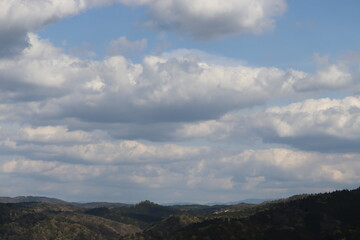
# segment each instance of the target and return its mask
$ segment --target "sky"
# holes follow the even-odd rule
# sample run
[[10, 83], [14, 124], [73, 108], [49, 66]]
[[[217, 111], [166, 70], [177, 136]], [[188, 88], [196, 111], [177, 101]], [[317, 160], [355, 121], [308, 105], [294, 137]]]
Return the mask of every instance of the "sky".
[[324, 192], [360, 187], [360, 32], [358, 28], [360, 3], [356, 0], [302, 0], [25, 0], [0, 0], [0, 196], [38, 195], [59, 198], [69, 201], [105, 201], [135, 203], [146, 199], [160, 203], [189, 202], [201, 203], [238, 201], [251, 198], [268, 199], [287, 197], [295, 194]]

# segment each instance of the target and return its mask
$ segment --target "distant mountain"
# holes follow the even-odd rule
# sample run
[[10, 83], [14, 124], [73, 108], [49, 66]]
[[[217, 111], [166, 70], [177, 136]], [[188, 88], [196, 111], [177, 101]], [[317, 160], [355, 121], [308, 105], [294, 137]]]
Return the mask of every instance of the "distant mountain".
[[0, 197], [0, 203], [16, 203], [37, 202], [42, 203], [61, 204], [65, 204], [72, 205], [85, 208], [92, 208], [103, 207], [114, 208], [127, 206], [131, 206], [131, 204], [120, 203], [102, 202], [90, 202], [86, 203], [68, 202], [55, 198], [51, 198], [40, 196], [19, 196], [14, 198], [8, 197]]
[[[0, 203], [11, 203], [34, 202], [52, 203], [57, 204], [69, 204], [81, 207], [88, 208], [106, 207], [110, 208], [114, 207], [115, 208], [134, 205], [132, 204], [121, 203], [109, 202], [87, 202], [83, 203], [75, 202], [69, 202], [59, 199], [40, 196], [20, 196], [16, 197], [0, 197]], [[277, 201], [273, 199], [245, 199], [245, 200], [230, 202], [222, 203], [224, 202], [218, 202], [208, 203], [204, 205], [188, 202], [170, 203], [160, 204], [163, 206], [170, 206], [168, 207], [175, 206], [179, 207], [182, 206], [200, 206], [207, 207], [223, 205], [233, 205], [242, 203], [253, 204], [258, 204], [269, 201]]]
[[[182, 206], [186, 205], [184, 206], [189, 205], [202, 205], [200, 204], [199, 204], [191, 202], [175, 202], [171, 203], [163, 203], [159, 205], [166, 206]], [[206, 205], [208, 205], [207, 203]]]
[[0, 197], [0, 203], [14, 203], [33, 202], [41, 202], [46, 203], [61, 204], [65, 204], [68, 202], [59, 199], [53, 198], [44, 197], [40, 196], [20, 196], [12, 198], [8, 197]]
[[276, 199], [257, 199], [253, 198], [255, 199], [246, 199], [238, 201], [226, 202], [212, 202], [205, 204], [210, 206], [217, 205], [232, 205], [245, 203], [246, 204], [260, 204], [264, 202], [273, 201]]
[[245, 199], [241, 201], [237, 202], [230, 203], [231, 205], [236, 204], [242, 203], [251, 204], [259, 204], [270, 201], [274, 201], [276, 199], [259, 199], [253, 198], [255, 199]]

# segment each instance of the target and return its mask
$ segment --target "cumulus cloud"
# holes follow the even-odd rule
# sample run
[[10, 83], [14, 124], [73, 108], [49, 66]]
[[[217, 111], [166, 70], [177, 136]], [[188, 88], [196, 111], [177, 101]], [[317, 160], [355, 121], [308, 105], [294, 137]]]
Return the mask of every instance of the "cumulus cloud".
[[1, 82], [2, 84], [0, 89], [1, 93], [1, 102], [38, 101], [49, 97], [60, 96], [65, 93], [62, 87], [69, 77], [64, 74], [64, 68], [69, 69], [65, 72], [72, 74], [69, 65], [72, 62], [71, 57], [61, 54], [60, 50], [54, 47], [48, 42], [44, 40], [39, 40], [37, 36], [33, 34], [28, 35], [31, 47], [25, 49], [18, 58], [4, 59], [0, 59], [0, 68]]
[[310, 188], [317, 185], [320, 186], [323, 184], [329, 186], [350, 184], [356, 184], [360, 176], [357, 174], [357, 170], [360, 166], [357, 160], [359, 154], [325, 154], [297, 151], [287, 149], [275, 148], [277, 149], [253, 150], [246, 150], [237, 155], [223, 158], [221, 161], [224, 165], [226, 170], [229, 174], [233, 174], [234, 181], [238, 181], [243, 188], [249, 188], [249, 183], [252, 189], [256, 186], [259, 188], [270, 188], [289, 189], [293, 187], [299, 187]]
[[[164, 56], [148, 56], [139, 64], [135, 64], [121, 56], [115, 56], [102, 60], [83, 60], [76, 57], [67, 55], [47, 41], [41, 39], [33, 34], [29, 34], [31, 45], [23, 51], [18, 59], [0, 59], [0, 72], [2, 84], [0, 88], [1, 110], [0, 120], [7, 122], [15, 122], [36, 127], [61, 126], [79, 130], [98, 129], [118, 138], [129, 139], [144, 139], [159, 140], [205, 138], [214, 140], [225, 139], [238, 128], [236, 111], [264, 104], [274, 100], [292, 97], [299, 98], [309, 96], [297, 87], [309, 78], [315, 78], [320, 73], [307, 73], [290, 69], [285, 71], [277, 68], [252, 67], [239, 64], [224, 64], [207, 62], [206, 55], [197, 56], [197, 51], [185, 51], [183, 55], [179, 53], [164, 54]], [[341, 148], [347, 145], [352, 149], [356, 149], [356, 120], [357, 98], [353, 97], [346, 100], [313, 100], [281, 108], [274, 108], [256, 115], [253, 120], [241, 120], [243, 125], [248, 121], [250, 125], [265, 141], [287, 143], [296, 146], [300, 136], [316, 139], [331, 136], [325, 142], [329, 141]], [[317, 114], [323, 118], [324, 122], [297, 121], [297, 116], [307, 119]], [[306, 141], [316, 150], [321, 141]], [[352, 80], [345, 89], [352, 87], [356, 89], [357, 83]], [[345, 120], [346, 131], [336, 124]], [[300, 129], [295, 127], [300, 124], [304, 124]], [[326, 85], [319, 89], [329, 89]], [[341, 121], [345, 116], [350, 118]], [[327, 74], [332, 75], [331, 69]], [[285, 136], [287, 130], [290, 135]], [[290, 134], [295, 131], [294, 136]]]
[[303, 150], [325, 152], [359, 152], [360, 140], [359, 136], [360, 132], [360, 121], [359, 117], [360, 107], [360, 99], [357, 95], [340, 99], [321, 98], [319, 99], [310, 99], [278, 107], [270, 107], [258, 110], [252, 112], [244, 111], [233, 112], [225, 115], [219, 119], [188, 123], [182, 124], [175, 129], [174, 135], [181, 139], [205, 139], [216, 142], [239, 143], [246, 146], [266, 144], [279, 144], [286, 145]]
[[169, 30], [201, 39], [205, 40], [214, 39], [227, 36], [246, 34], [259, 34], [274, 28], [275, 17], [282, 15], [286, 9], [286, 2], [282, 0], [229, 0], [225, 2], [218, 0], [207, 1], [203, 0], [189, 1], [191, 0], [177, 0], [173, 1], [159, 0], [145, 0], [133, 1], [119, 0], [126, 4], [144, 4], [148, 6], [150, 10], [150, 19], [147, 25], [156, 27], [165, 30]]
[[353, 96], [342, 99], [331, 99], [327, 98], [319, 99], [311, 99], [281, 107], [272, 107], [263, 112], [260, 112], [250, 117], [249, 122], [253, 130], [259, 134], [264, 141], [283, 143], [302, 149], [320, 151], [339, 152], [353, 151], [358, 152], [360, 144], [360, 120], [359, 116], [360, 108], [360, 98], [357, 96]]
[[85, 1], [65, 0], [61, 1], [53, 0], [31, 0], [27, 1], [15, 0], [2, 0], [0, 4], [0, 56], [11, 56], [20, 52], [29, 45], [28, 40], [28, 32], [36, 31], [48, 24], [68, 16], [75, 15], [87, 7], [86, 2]]
[[307, 91], [328, 90], [332, 90], [343, 89], [348, 88], [354, 86], [355, 79], [354, 74], [350, 71], [349, 64], [342, 60], [336, 63], [330, 63], [328, 57], [315, 54], [314, 58], [318, 68], [315, 74], [310, 74], [306, 76], [300, 81], [295, 84], [294, 88], [299, 91]]
[[29, 38], [32, 46], [24, 50], [20, 60], [14, 59], [4, 59], [0, 61], [0, 74], [4, 77], [1, 89], [3, 98], [8, 102], [25, 102], [16, 106], [19, 110], [13, 109], [13, 114], [20, 114], [28, 119], [59, 119], [74, 118], [86, 122], [164, 122], [204, 120], [217, 118], [230, 111], [263, 103], [274, 98], [274, 91], [278, 97], [288, 95], [293, 92], [291, 85], [298, 73], [292, 70], [287, 72], [276, 68], [257, 68], [242, 66], [229, 66], [215, 65], [200, 61], [192, 55], [174, 58], [169, 58], [150, 56], [145, 58], [141, 64], [134, 64], [121, 56], [114, 56], [101, 61], [94, 61], [84, 60], [66, 55], [46, 41], [39, 39], [36, 35], [30, 34]]
[[[29, 34], [31, 46], [23, 51], [18, 59], [0, 59], [0, 74], [2, 78], [1, 92], [2, 110], [1, 119], [8, 122], [13, 121], [34, 126], [60, 125], [84, 130], [92, 128], [103, 130], [119, 138], [136, 139], [149, 139], [154, 140], [204, 138], [223, 139], [238, 126], [231, 114], [239, 110], [261, 105], [271, 101], [286, 98], [299, 98], [309, 96], [297, 87], [309, 78], [315, 78], [320, 73], [307, 73], [290, 69], [284, 70], [276, 68], [252, 67], [240, 64], [214, 63], [211, 59], [207, 62], [206, 54], [197, 55], [198, 51], [188, 51], [165, 54], [161, 57], [157, 56], [148, 56], [139, 64], [135, 64], [121, 56], [115, 56], [102, 60], [84, 60], [65, 54], [49, 42], [41, 39], [33, 34]], [[259, 121], [258, 119], [271, 119], [270, 112], [265, 112], [264, 116], [258, 117], [252, 123]], [[358, 86], [355, 81], [343, 89]], [[312, 109], [311, 104], [305, 104], [306, 108]], [[323, 86], [319, 90], [330, 88]], [[263, 137], [269, 141], [270, 137]], [[327, 72], [330, 76], [332, 71]]]

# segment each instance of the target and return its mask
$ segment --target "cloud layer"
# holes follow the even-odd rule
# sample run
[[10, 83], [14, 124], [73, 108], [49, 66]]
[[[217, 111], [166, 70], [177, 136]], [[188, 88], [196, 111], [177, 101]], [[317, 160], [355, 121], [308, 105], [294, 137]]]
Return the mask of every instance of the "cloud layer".
[[[252, 67], [242, 65], [230, 66], [208, 63], [204, 60], [200, 60], [195, 53], [174, 57], [146, 56], [140, 64], [135, 64], [120, 55], [114, 56], [98, 61], [83, 60], [72, 56], [67, 55], [47, 41], [39, 39], [35, 34], [29, 34], [31, 46], [24, 50], [19, 58], [0, 60], [0, 73], [2, 77], [2, 84], [1, 88], [4, 113], [3, 119], [25, 119], [33, 124], [42, 124], [41, 121], [53, 121], [71, 119], [83, 122], [106, 123], [154, 123], [158, 122], [169, 123], [219, 119], [225, 114], [242, 109], [264, 104], [271, 101], [292, 98], [308, 97], [308, 92], [297, 87], [312, 78], [312, 85], [318, 85], [317, 81], [323, 84], [323, 78], [317, 77], [324, 72], [323, 68], [313, 74], [294, 70], [284, 70], [276, 68]], [[350, 71], [344, 73], [350, 81], [343, 85], [341, 78], [333, 81], [344, 89], [356, 88], [358, 84]], [[304, 111], [313, 107], [310, 102], [304, 105]], [[290, 109], [299, 109], [298, 105], [290, 105]], [[328, 74], [332, 74], [331, 66]], [[317, 92], [315, 87], [312, 92]], [[269, 115], [263, 118], [268, 119]]]
[[312, 72], [274, 67], [249, 66], [242, 62], [191, 49], [180, 49], [158, 55], [145, 55], [138, 64], [128, 58], [139, 53], [148, 45], [148, 38], [130, 39], [125, 35], [109, 41], [108, 55], [105, 59], [90, 60], [81, 58], [81, 54], [69, 54], [34, 33], [49, 24], [88, 9], [116, 3], [145, 8], [148, 12], [146, 25], [204, 40], [210, 40], [235, 35], [263, 33], [275, 28], [275, 19], [286, 11], [286, 2], [282, 0], [190, 1], [137, 0], [133, 1], [119, 0], [100, 1], [96, 0], [36, 1], [5, 0], [0, 3], [0, 188], [3, 195], [40, 194], [79, 200], [139, 201], [147, 198], [157, 201], [228, 201], [251, 197], [278, 197], [303, 192], [315, 192], [355, 186], [359, 183], [360, 113], [359, 83], [360, 61], [348, 57], [331, 62], [328, 58], [315, 54], [316, 69]]
[[[187, 56], [169, 59], [152, 56], [146, 57], [141, 64], [133, 64], [121, 56], [116, 56], [100, 61], [86, 61], [66, 55], [46, 41], [40, 40], [36, 35], [29, 35], [31, 46], [24, 51], [21, 60], [0, 60], [0, 71], [4, 77], [2, 89], [3, 96], [9, 102], [24, 102], [17, 105], [22, 114], [29, 114], [28, 119], [74, 118], [86, 122], [172, 122], [202, 120], [217, 118], [230, 111], [263, 103], [274, 97], [268, 93], [277, 91], [279, 96], [286, 95], [292, 93], [291, 83], [298, 73], [287, 72], [274, 68], [254, 68], [242, 66], [234, 67], [227, 67], [200, 62], [192, 56]], [[21, 110], [25, 107], [33, 110], [25, 112]], [[15, 69], [22, 69], [21, 73]]]
[[[168, 198], [201, 201], [201, 195], [193, 193], [200, 189], [210, 191], [208, 196], [217, 200], [215, 192], [224, 192], [227, 199], [235, 196], [233, 192], [240, 191], [246, 196], [255, 196], [258, 191], [287, 195], [299, 191], [315, 191], [332, 186], [353, 186], [358, 180], [359, 119], [360, 99], [355, 96], [338, 99], [325, 98], [299, 101], [285, 106], [263, 108], [268, 103], [285, 99], [305, 99], [312, 93], [298, 89], [298, 85], [310, 78], [315, 82], [319, 73], [306, 73], [302, 71], [252, 67], [242, 65], [230, 66], [211, 63], [197, 57], [197, 52], [186, 51], [185, 55], [148, 56], [138, 65], [119, 55], [96, 61], [85, 60], [65, 54], [50, 43], [33, 34], [29, 34], [30, 46], [23, 51], [20, 57], [0, 60], [0, 73], [2, 77], [1, 132], [1, 170], [4, 180], [11, 178], [49, 181], [48, 190], [36, 190], [54, 194], [59, 186], [65, 186], [71, 182], [80, 186], [94, 185], [94, 190], [105, 184], [122, 190], [122, 196], [130, 194], [136, 199], [141, 199], [132, 187], [137, 185], [136, 189], [155, 189], [160, 192], [166, 192], [175, 186], [180, 190]], [[272, 148], [261, 150], [240, 150], [236, 151], [221, 147], [206, 146], [210, 143], [229, 142], [250, 145], [257, 139], [273, 144], [278, 143], [303, 150], [297, 151], [281, 148]], [[186, 146], [188, 141], [205, 141], [199, 146]], [[86, 193], [79, 188], [72, 197]], [[358, 84], [353, 80], [343, 86], [347, 90], [350, 84]], [[260, 110], [247, 112], [253, 106], [259, 106]], [[191, 193], [193, 199], [186, 199], [186, 193]], [[143, 142], [144, 139], [156, 142]], [[310, 154], [307, 150], [316, 151]]]
[[[103, 143], [93, 144], [84, 146], [75, 144], [73, 152], [68, 148], [49, 146], [35, 151], [44, 153], [43, 160], [23, 158], [18, 156], [3, 158], [0, 165], [1, 177], [6, 180], [14, 179], [37, 182], [38, 189], [32, 190], [39, 192], [47, 184], [49, 189], [43, 191], [53, 195], [60, 186], [68, 188], [71, 183], [73, 192], [77, 188], [77, 193], [70, 193], [71, 197], [88, 196], [101, 200], [97, 193], [104, 190], [104, 186], [115, 189], [124, 201], [141, 200], [144, 196], [148, 196], [157, 201], [164, 201], [163, 195], [167, 195], [166, 201], [196, 201], [203, 202], [209, 199], [220, 201], [227, 201], [232, 198], [236, 198], [241, 191], [241, 197], [264, 197], [263, 192], [268, 197], [274, 197], [285, 196], [301, 192], [313, 192], [348, 187], [356, 187], [360, 179], [358, 174], [360, 167], [358, 160], [359, 154], [330, 154], [310, 153], [278, 148], [262, 150], [246, 150], [234, 155], [227, 153], [220, 154], [208, 148], [190, 148], [175, 146], [160, 146], [156, 147], [132, 142], [124, 142], [119, 147], [110, 149]], [[91, 160], [86, 162], [66, 161], [62, 151], [77, 154], [82, 159]], [[8, 190], [10, 194], [17, 194], [17, 191], [26, 191], [24, 186], [17, 189]], [[55, 157], [51, 162], [46, 155]], [[86, 147], [86, 155], [81, 149]], [[122, 162], [113, 161], [114, 157]], [[45, 180], [48, 184], [38, 183]], [[106, 199], [114, 198], [113, 194]], [[89, 192], [90, 185], [93, 192]], [[17, 148], [26, 148], [25, 145]]]

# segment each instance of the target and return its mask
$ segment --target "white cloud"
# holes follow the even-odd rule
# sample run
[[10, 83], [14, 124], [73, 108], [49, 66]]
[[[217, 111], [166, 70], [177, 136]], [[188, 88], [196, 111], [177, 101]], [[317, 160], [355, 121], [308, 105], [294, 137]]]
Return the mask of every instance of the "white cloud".
[[39, 176], [47, 178], [53, 181], [57, 181], [64, 182], [72, 181], [76, 182], [94, 178], [98, 177], [98, 176], [110, 173], [111, 171], [110, 167], [102, 166], [91, 166], [72, 164], [57, 162], [50, 162], [38, 160], [17, 159], [7, 161], [0, 165], [0, 171], [7, 174], [14, 174], [26, 176], [30, 177]]
[[19, 135], [20, 140], [23, 140], [31, 142], [39, 142], [47, 144], [54, 143], [60, 143], [79, 142], [83, 143], [93, 141], [98, 137], [102, 137], [106, 134], [97, 133], [93, 134], [83, 131], [69, 131], [66, 127], [62, 126], [45, 126], [41, 127], [34, 128], [30, 127], [27, 127], [20, 129], [20, 137]]
[[[89, 128], [102, 130], [119, 138], [129, 137], [147, 139], [187, 139], [196, 138], [225, 139], [240, 127], [233, 112], [279, 99], [308, 97], [308, 93], [298, 92], [297, 86], [307, 79], [319, 75], [307, 73], [290, 69], [286, 71], [276, 68], [258, 68], [241, 65], [223, 65], [211, 63], [199, 59], [193, 50], [190, 55], [185, 50], [185, 55], [171, 54], [160, 57], [150, 56], [145, 58], [141, 64], [134, 64], [121, 56], [114, 56], [101, 61], [82, 60], [65, 54], [47, 41], [40, 39], [35, 34], [29, 34], [31, 47], [25, 49], [19, 58], [0, 60], [0, 74], [2, 78], [1, 92], [2, 110], [1, 119], [7, 122], [14, 121], [20, 124], [39, 126], [57, 126], [61, 125], [74, 129], [82, 129]], [[287, 107], [300, 110], [290, 114], [288, 119], [280, 116], [288, 111], [286, 107], [280, 108], [283, 113], [276, 113], [276, 107], [247, 120], [256, 132], [264, 130], [260, 135], [267, 141], [276, 141], [270, 138], [293, 137], [298, 134], [315, 133], [320, 137], [326, 135], [342, 139], [357, 139], [355, 104], [357, 98], [353, 97], [343, 102], [328, 100], [312, 100]], [[311, 123], [311, 116], [321, 117], [325, 120]], [[296, 121], [300, 115], [304, 120], [300, 122]], [[315, 115], [306, 111], [316, 111]], [[343, 122], [344, 130], [339, 124]], [[343, 108], [344, 103], [350, 106]], [[354, 89], [357, 84], [353, 82]], [[269, 129], [274, 129], [273, 134]]]
[[16, 172], [31, 173], [35, 172], [38, 173], [42, 172], [46, 170], [54, 168], [56, 165], [56, 163], [47, 162], [43, 161], [32, 161], [21, 159], [17, 159], [15, 160], [11, 160], [6, 162], [2, 164], [0, 170], [4, 173], [12, 173]]
[[291, 86], [298, 73], [292, 70], [288, 72], [275, 68], [257, 68], [242, 66], [229, 66], [215, 65], [200, 61], [193, 56], [185, 56], [174, 58], [166, 58], [151, 56], [145, 58], [141, 64], [134, 64], [121, 56], [116, 56], [100, 61], [81, 60], [64, 54], [48, 42], [40, 39], [36, 35], [30, 34], [31, 47], [25, 49], [20, 59], [0, 60], [0, 73], [3, 77], [2, 96], [7, 101], [22, 101], [24, 104], [17, 104], [17, 109], [12, 110], [13, 114], [20, 114], [28, 119], [56, 119], [75, 118], [87, 122], [155, 122], [159, 121], [166, 122], [215, 119], [230, 111], [263, 103], [274, 98], [274, 91], [277, 98], [293, 93]]
[[338, 59], [333, 63], [328, 56], [324, 56], [317, 54], [314, 55], [314, 60], [317, 66], [317, 71], [313, 74], [308, 74], [304, 75], [302, 79], [298, 81], [294, 84], [294, 89], [301, 92], [302, 91], [306, 92], [315, 91], [326, 91], [347, 90], [351, 92], [357, 92], [359, 87], [358, 74], [357, 72], [360, 68], [360, 63], [358, 59], [357, 53], [353, 53]]
[[332, 99], [328, 98], [314, 99], [310, 99], [279, 107], [260, 108], [256, 110], [248, 111], [237, 111], [229, 113], [218, 119], [186, 123], [177, 126], [172, 135], [177, 139], [205, 139], [220, 144], [225, 141], [228, 144], [237, 144], [241, 143], [242, 147], [249, 146], [260, 146], [266, 144], [279, 144], [291, 146], [299, 149], [324, 152], [359, 152], [360, 140], [360, 120], [359, 116], [360, 108], [360, 99], [358, 95], [341, 99]]
[[176, 135], [180, 138], [188, 139], [195, 138], [201, 138], [219, 142], [219, 140], [230, 143], [235, 142], [250, 145], [257, 145], [262, 143], [281, 144], [291, 146], [299, 149], [324, 152], [358, 152], [360, 144], [360, 120], [359, 116], [360, 108], [360, 100], [359, 96], [353, 96], [340, 99], [320, 98], [322, 99], [310, 99], [279, 107], [269, 107], [264, 109], [253, 111], [242, 111], [230, 113], [217, 120], [202, 121], [197, 123], [187, 123], [177, 128]]
[[71, 74], [76, 74], [69, 65], [75, 60], [70, 57], [61, 53], [60, 49], [55, 48], [48, 42], [44, 40], [40, 40], [36, 35], [30, 34], [29, 35], [31, 46], [23, 51], [19, 58], [4, 59], [0, 59], [0, 74], [2, 78], [2, 85], [0, 89], [2, 92], [1, 100], [4, 102], [15, 101], [27, 101], [40, 100], [52, 96], [58, 96], [64, 94], [62, 91], [65, 84], [69, 79]]
[[[0, 60], [0, 74], [2, 78], [2, 84], [0, 88], [2, 104], [2, 113], [0, 117], [5, 122], [16, 122], [21, 125], [42, 126], [62, 126], [73, 129], [98, 129], [118, 138], [128, 138], [157, 140], [207, 138], [213, 140], [225, 139], [229, 136], [242, 133], [240, 128], [248, 126], [265, 141], [285, 143], [301, 148], [301, 142], [313, 143], [313, 149], [328, 146], [332, 149], [336, 144], [338, 149], [356, 149], [357, 133], [357, 97], [351, 97], [342, 101], [326, 99], [320, 100], [310, 100], [285, 107], [273, 108], [250, 117], [242, 117], [238, 120], [234, 113], [238, 110], [289, 97], [299, 98], [308, 96], [295, 88], [306, 79], [319, 75], [293, 70], [286, 71], [276, 68], [258, 68], [241, 65], [223, 65], [211, 63], [199, 59], [193, 50], [190, 55], [185, 50], [185, 56], [178, 53], [174, 56], [165, 54], [161, 57], [150, 56], [145, 58], [141, 64], [134, 64], [121, 56], [115, 56], [99, 61], [82, 60], [65, 54], [47, 41], [40, 39], [35, 34], [29, 34], [31, 47], [25, 49], [19, 58]], [[333, 141], [327, 137], [322, 145], [318, 140], [327, 136], [333, 137]], [[356, 88], [357, 82], [350, 83]], [[330, 89], [325, 86], [318, 89]], [[308, 142], [307, 138], [315, 139]]]
[[252, 116], [248, 120], [250, 125], [265, 141], [276, 142], [287, 144], [303, 149], [308, 149], [322, 151], [359, 151], [360, 141], [360, 120], [359, 116], [360, 108], [360, 99], [356, 96], [340, 99], [332, 99], [326, 98], [316, 100], [312, 99], [282, 107], [271, 107], [264, 112], [260, 112]]
[[298, 82], [295, 86], [296, 90], [301, 91], [327, 90], [331, 90], [344, 89], [349, 87], [353, 85], [353, 77], [351, 73], [344, 64], [333, 64], [320, 69], [314, 74], [304, 78], [303, 80]]
[[286, 9], [286, 4], [284, 0], [230, 0], [226, 1], [214, 0], [209, 1], [201, 0], [192, 1], [190, 0], [176, 0], [172, 1], [162, 0], [153, 0], [127, 1], [121, 0], [119, 1], [128, 4], [144, 4], [149, 6], [151, 15], [150, 21], [147, 24], [158, 28], [178, 32], [182, 34], [189, 35], [205, 40], [214, 39], [232, 35], [249, 34], [259, 34], [274, 28], [274, 18], [283, 14]]
[[62, 18], [76, 14], [87, 7], [85, 1], [67, 0], [57, 1], [59, 0], [29, 0], [25, 1], [17, 0], [1, 0], [0, 5], [0, 56], [12, 55], [21, 52], [24, 47], [28, 46], [27, 32], [36, 31], [48, 24], [56, 21]]
[[251, 150], [246, 150], [237, 155], [223, 158], [221, 162], [224, 168], [223, 171], [229, 175], [233, 175], [234, 181], [238, 181], [245, 188], [273, 188], [278, 187], [282, 189], [305, 186], [310, 189], [314, 184], [314, 186], [323, 184], [328, 186], [352, 184], [356, 184], [360, 177], [357, 173], [359, 169], [360, 165], [358, 161], [359, 154], [324, 154], [290, 150], [277, 148], [279, 149]]
[[84, 164], [106, 164], [139, 163], [151, 161], [165, 162], [184, 160], [189, 158], [193, 159], [210, 153], [211, 149], [208, 147], [190, 147], [173, 144], [162, 144], [158, 145], [150, 144], [146, 144], [136, 141], [117, 141], [108, 137], [105, 133], [99, 132], [70, 131], [64, 127], [58, 126], [48, 126], [35, 128], [26, 127], [19, 130], [18, 134], [15, 133], [11, 134], [9, 130], [0, 142], [0, 147], [4, 153], [11, 155], [22, 155], [36, 159], [48, 160], [49, 161], [80, 162]]

